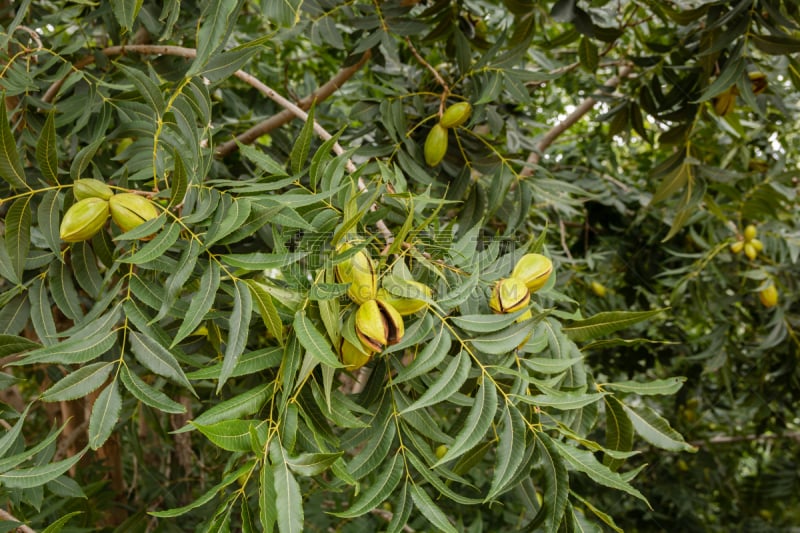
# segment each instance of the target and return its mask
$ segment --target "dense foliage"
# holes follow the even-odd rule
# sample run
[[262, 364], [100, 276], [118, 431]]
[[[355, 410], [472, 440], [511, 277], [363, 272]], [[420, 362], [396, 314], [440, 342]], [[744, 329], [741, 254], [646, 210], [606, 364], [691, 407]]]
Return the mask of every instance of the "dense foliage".
[[0, 525], [59, 531], [602, 531], [770, 531], [800, 524], [800, 388], [798, 183], [800, 63], [800, 8], [783, 0], [561, 0], [49, 1], [1, 1], [0, 214], [0, 424]]

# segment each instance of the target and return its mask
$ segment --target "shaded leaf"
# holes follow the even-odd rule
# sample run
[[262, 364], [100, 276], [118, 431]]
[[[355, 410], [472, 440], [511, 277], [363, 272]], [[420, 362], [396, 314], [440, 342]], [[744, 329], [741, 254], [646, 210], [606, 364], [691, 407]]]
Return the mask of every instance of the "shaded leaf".
[[56, 142], [57, 142], [55, 124], [55, 109], [52, 109], [48, 114], [39, 136], [36, 146], [36, 151], [35, 155], [40, 170], [45, 179], [51, 183], [58, 183], [58, 158]]
[[287, 461], [288, 466], [297, 474], [305, 476], [313, 476], [322, 473], [335, 463], [337, 459], [343, 455], [343, 452], [338, 452], [334, 453], [304, 453], [294, 457], [289, 457]]
[[314, 106], [312, 105], [307, 118], [294, 144], [289, 157], [292, 171], [294, 174], [298, 174], [304, 166], [310, 151], [311, 142], [314, 134], [313, 128], [314, 124]]
[[[8, 184], [17, 189], [32, 189], [26, 182], [24, 171], [17, 148], [15, 138], [11, 130], [7, 111], [4, 104], [0, 110], [0, 175]], [[3, 99], [5, 99], [5, 93], [2, 93]]]
[[59, 233], [60, 221], [60, 207], [58, 194], [55, 190], [45, 192], [42, 196], [36, 212], [36, 222], [50, 250], [59, 255], [61, 243]]
[[432, 466], [434, 467], [460, 456], [477, 445], [483, 439], [493, 422], [498, 402], [495, 384], [485, 378], [476, 393], [473, 404], [463, 426], [455, 438], [453, 443], [443, 457]]
[[129, 32], [132, 31], [133, 25], [139, 11], [142, 6], [143, 0], [111, 0], [111, 7], [115, 17], [122, 27]]
[[[632, 450], [634, 438], [634, 431], [630, 420], [624, 411], [623, 404], [613, 396], [606, 396], [604, 399], [605, 404], [606, 422], [606, 447], [611, 450], [626, 451]], [[613, 471], [617, 471], [624, 461], [619, 459], [615, 459], [606, 453], [603, 459], [603, 463]]]
[[85, 336], [77, 336], [56, 344], [29, 352], [19, 360], [7, 364], [12, 365], [23, 365], [41, 363], [78, 364], [88, 362], [104, 354], [116, 343], [117, 335], [115, 331], [105, 331], [101, 330]]
[[622, 491], [641, 500], [649, 505], [648, 501], [638, 490], [633, 487], [620, 475], [612, 471], [607, 467], [598, 461], [594, 455], [589, 451], [580, 449], [563, 443], [556, 440], [552, 441], [560, 456], [564, 458], [572, 467], [579, 471], [584, 473], [597, 483], [606, 487]]
[[354, 518], [366, 514], [388, 498], [393, 494], [404, 472], [403, 462], [399, 454], [393, 454], [385, 470], [376, 476], [372, 485], [361, 491], [358, 497], [352, 503], [347, 510], [331, 514], [341, 518]]
[[563, 328], [564, 333], [571, 339], [576, 342], [588, 340], [625, 328], [642, 321], [647, 320], [666, 310], [664, 309], [655, 309], [647, 311], [621, 311], [601, 312], [587, 319], [573, 322]]
[[239, 282], [234, 281], [233, 294], [233, 307], [228, 322], [228, 335], [223, 362], [217, 387], [218, 394], [224, 384], [232, 374], [242, 353], [244, 352], [249, 334], [249, 328], [252, 311], [252, 300], [250, 291]]
[[64, 525], [75, 516], [83, 514], [83, 511], [75, 511], [60, 517], [53, 522], [48, 525], [45, 529], [41, 530], [41, 533], [58, 533], [62, 530]]
[[105, 137], [100, 137], [81, 149], [74, 157], [70, 167], [70, 176], [73, 182], [83, 177], [84, 172], [91, 162], [97, 151], [106, 141]]
[[160, 232], [152, 239], [131, 255], [126, 257], [121, 257], [116, 260], [122, 263], [143, 264], [152, 261], [162, 256], [179, 238], [181, 229], [179, 223], [173, 223], [168, 226], [166, 230]]
[[448, 518], [444, 513], [433, 501], [424, 489], [413, 483], [410, 486], [410, 492], [412, 500], [421, 513], [431, 524], [435, 526], [437, 530], [446, 533], [458, 533], [458, 531], [452, 524]]
[[[194, 418], [194, 424], [208, 425], [218, 421], [234, 419], [240, 417], [254, 414], [262, 407], [266, 400], [273, 393], [274, 383], [265, 383], [260, 386], [226, 400], [217, 403], [210, 408]], [[191, 424], [177, 431], [178, 434], [192, 429]]]
[[207, 425], [198, 424], [195, 422], [191, 423], [215, 445], [225, 450], [235, 452], [246, 452], [251, 450], [250, 435], [250, 430], [255, 426], [255, 422], [251, 420], [232, 419], [221, 421]]
[[538, 447], [539, 456], [542, 461], [542, 472], [544, 477], [542, 506], [535, 520], [537, 521], [543, 519], [545, 524], [544, 531], [557, 531], [563, 519], [569, 495], [569, 476], [565, 463], [550, 437], [544, 431], [536, 434], [537, 441], [542, 445]]
[[149, 515], [162, 518], [171, 518], [180, 516], [209, 502], [221, 491], [229, 485], [235, 482], [244, 474], [253, 469], [253, 463], [251, 462], [226, 475], [220, 483], [212, 487], [189, 504], [183, 507], [162, 511], [148, 511]]
[[131, 330], [129, 334], [131, 349], [139, 362], [148, 369], [156, 374], [163, 376], [185, 387], [194, 393], [193, 388], [184, 373], [179, 363], [173, 354], [155, 340], [147, 336], [136, 331]]
[[496, 456], [492, 482], [484, 501], [488, 502], [507, 489], [510, 482], [515, 478], [524, 458], [526, 446], [526, 431], [525, 422], [518, 410], [505, 403], [502, 414], [503, 430], [498, 436]]
[[5, 243], [8, 255], [11, 262], [11, 266], [18, 279], [23, 279], [23, 272], [26, 260], [28, 256], [30, 248], [30, 236], [31, 218], [30, 195], [16, 199], [11, 205], [5, 217]]
[[400, 414], [436, 404], [445, 400], [457, 392], [466, 380], [468, 376], [471, 366], [471, 362], [469, 358], [464, 352], [460, 352], [457, 356], [453, 357], [446, 367], [435, 380], [416, 401], [401, 411]]
[[670, 426], [666, 420], [653, 410], [646, 406], [641, 406], [636, 409], [623, 405], [623, 407], [637, 433], [648, 442], [656, 447], [671, 451], [681, 451], [696, 452], [698, 449], [685, 442], [682, 436]]
[[210, 262], [206, 270], [200, 279], [199, 288], [193, 296], [185, 317], [173, 339], [171, 346], [172, 348], [187, 336], [194, 331], [210, 309], [214, 302], [220, 282], [220, 266], [215, 262]]
[[671, 395], [677, 392], [683, 385], [686, 380], [684, 376], [671, 378], [641, 383], [632, 381], [618, 382], [604, 384], [603, 387], [621, 392], [634, 393], [640, 395]]

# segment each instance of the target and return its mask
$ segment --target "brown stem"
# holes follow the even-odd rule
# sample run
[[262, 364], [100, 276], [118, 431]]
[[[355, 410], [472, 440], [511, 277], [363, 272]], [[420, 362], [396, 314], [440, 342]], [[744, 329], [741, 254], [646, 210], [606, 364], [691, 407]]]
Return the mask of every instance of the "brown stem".
[[599, 97], [618, 86], [620, 82], [631, 74], [632, 70], [631, 66], [625, 65], [620, 68], [618, 74], [607, 81], [603, 89], [599, 90], [579, 104], [565, 119], [548, 130], [538, 143], [534, 151], [530, 153], [527, 159], [528, 164], [519, 174], [520, 178], [524, 178], [532, 176], [535, 171], [535, 167], [539, 162], [542, 155], [551, 144], [562, 134], [577, 122], [597, 104]]
[[450, 93], [450, 88], [438, 71], [425, 60], [419, 53], [413, 44], [410, 38], [406, 37], [406, 42], [415, 58], [428, 70], [430, 71], [435, 79], [443, 88], [443, 93], [441, 97], [439, 115], [443, 113], [445, 102], [447, 97]]
[[[0, 509], [0, 519], [21, 523], [21, 521], [13, 516], [13, 515], [2, 509]], [[15, 531], [22, 533], [37, 533], [33, 529], [23, 524], [17, 527]]]
[[800, 442], [800, 432], [792, 432], [788, 433], [778, 434], [756, 435], [754, 434], [748, 435], [719, 435], [706, 439], [689, 442], [692, 446], [701, 447], [705, 445], [724, 444], [755, 441], [766, 441], [784, 439], [791, 439]]
[[[287, 123], [297, 117], [290, 111], [285, 109], [279, 113], [270, 117], [237, 136], [235, 140], [228, 141], [218, 146], [214, 155], [219, 158], [226, 156], [238, 148], [238, 143], [245, 144], [251, 144], [259, 137]], [[367, 50], [359, 61], [353, 65], [343, 68], [332, 78], [309, 95], [298, 102], [298, 107], [304, 110], [310, 109], [312, 103], [323, 101], [336, 91], [366, 63], [371, 56], [371, 51]]]
[[[392, 520], [394, 516], [392, 512], [384, 509], [376, 508], [371, 510], [371, 513], [379, 517], [388, 522]], [[415, 530], [406, 524], [403, 527], [403, 531], [407, 533], [415, 533]]]

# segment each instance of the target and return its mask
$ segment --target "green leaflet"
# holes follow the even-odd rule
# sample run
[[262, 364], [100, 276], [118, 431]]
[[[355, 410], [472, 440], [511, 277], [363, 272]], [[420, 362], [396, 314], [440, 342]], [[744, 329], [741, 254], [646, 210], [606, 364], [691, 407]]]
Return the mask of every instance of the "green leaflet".
[[336, 368], [343, 367], [338, 358], [331, 349], [330, 345], [319, 331], [307, 317], [303, 311], [298, 311], [295, 315], [293, 326], [298, 339], [303, 347], [320, 363]]
[[164, 412], [171, 413], [185, 413], [187, 408], [183, 405], [172, 400], [164, 393], [148, 384], [137, 375], [129, 369], [127, 365], [123, 365], [120, 371], [120, 379], [130, 393], [137, 399], [147, 405]]
[[671, 427], [667, 421], [653, 410], [646, 406], [641, 406], [635, 409], [622, 405], [637, 433], [654, 446], [671, 451], [681, 451], [696, 452], [697, 448], [686, 443], [681, 435]]
[[630, 326], [639, 322], [652, 318], [666, 309], [655, 309], [647, 311], [616, 311], [599, 313], [587, 319], [573, 322], [562, 329], [570, 339], [577, 342], [589, 340], [599, 337]]
[[233, 307], [228, 322], [228, 335], [225, 353], [217, 387], [217, 394], [221, 390], [224, 384], [233, 373], [238, 361], [246, 346], [249, 333], [249, 328], [252, 311], [252, 299], [250, 290], [242, 283], [234, 281], [233, 288]]
[[474, 447], [483, 439], [493, 422], [498, 403], [495, 384], [485, 378], [475, 394], [473, 404], [463, 426], [455, 438], [453, 443], [443, 457], [433, 465], [434, 468], [461, 455]]
[[353, 518], [365, 514], [392, 495], [400, 481], [404, 471], [403, 462], [399, 454], [393, 454], [386, 467], [380, 474], [376, 476], [372, 484], [361, 492], [356, 500], [352, 502], [347, 510], [334, 513], [332, 515], [342, 518]]
[[430, 384], [422, 395], [409, 406], [402, 410], [400, 414], [436, 404], [445, 400], [457, 392], [466, 380], [471, 366], [470, 358], [464, 352], [460, 352], [459, 354], [451, 359], [447, 366], [439, 375], [434, 382]]
[[60, 461], [39, 466], [9, 471], [0, 475], [0, 485], [12, 489], [25, 489], [40, 486], [55, 479], [74, 466], [82, 458], [86, 451], [86, 447], [85, 449], [71, 457]]
[[415, 505], [426, 519], [440, 531], [446, 533], [459, 533], [452, 524], [445, 514], [433, 501], [424, 489], [413, 483], [410, 487], [410, 493]]
[[97, 389], [106, 381], [113, 368], [113, 363], [107, 362], [99, 362], [83, 366], [69, 374], [57, 382], [43, 393], [41, 400], [49, 402], [71, 400], [85, 396]]
[[102, 446], [110, 436], [115, 426], [119, 419], [122, 406], [122, 401], [119, 389], [119, 382], [114, 380], [99, 394], [93, 405], [89, 421], [88, 435], [89, 445], [94, 451]]
[[280, 533], [301, 533], [303, 529], [304, 512], [303, 507], [303, 500], [299, 484], [289, 468], [288, 459], [286, 452], [277, 441], [273, 440], [270, 444], [270, 455], [276, 500], [277, 522]]

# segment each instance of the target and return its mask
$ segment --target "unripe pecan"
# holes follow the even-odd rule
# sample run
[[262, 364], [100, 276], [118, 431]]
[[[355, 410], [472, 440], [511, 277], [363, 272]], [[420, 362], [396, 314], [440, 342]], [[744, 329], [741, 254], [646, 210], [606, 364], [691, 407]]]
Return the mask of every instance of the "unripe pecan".
[[356, 334], [364, 346], [373, 351], [378, 352], [382, 351], [385, 346], [398, 343], [404, 335], [404, 325], [402, 317], [397, 310], [389, 304], [375, 300], [369, 300], [361, 304], [356, 313], [355, 320]]
[[105, 200], [109, 200], [114, 194], [111, 188], [101, 181], [94, 179], [85, 179], [77, 179], [73, 184], [73, 194], [76, 200], [82, 200], [88, 198], [99, 198]]
[[[377, 291], [377, 280], [373, 262], [365, 248], [359, 251], [349, 258], [339, 263], [334, 267], [334, 271], [336, 278], [339, 283], [349, 283], [348, 295], [356, 304], [361, 304], [376, 297]], [[349, 242], [341, 245], [337, 248], [337, 252], [342, 253], [353, 247]]]
[[448, 107], [444, 112], [439, 122], [440, 125], [445, 128], [453, 128], [462, 125], [469, 119], [472, 110], [471, 105], [467, 102], [459, 102]]
[[541, 288], [547, 281], [552, 273], [553, 267], [551, 260], [545, 256], [540, 254], [526, 254], [518, 261], [513, 270], [511, 276], [519, 279], [524, 282], [527, 288], [532, 292], [534, 292]]
[[86, 198], [75, 203], [68, 209], [63, 218], [60, 227], [60, 238], [66, 242], [77, 242], [87, 240], [96, 234], [106, 223], [109, 213], [109, 202], [100, 198]]
[[131, 193], [122, 193], [112, 196], [108, 201], [113, 221], [118, 225], [123, 232], [129, 231], [137, 227], [147, 221], [158, 217], [159, 211], [153, 202], [143, 196]]
[[424, 284], [413, 280], [401, 280], [396, 285], [397, 292], [401, 292], [402, 295], [393, 294], [383, 288], [378, 290], [377, 299], [387, 303], [393, 307], [403, 316], [410, 315], [426, 308], [427, 306], [425, 299], [430, 299], [432, 295], [431, 288]]
[[424, 154], [426, 163], [432, 167], [438, 165], [443, 159], [447, 151], [448, 139], [448, 130], [439, 124], [435, 124], [427, 136], [424, 147]]
[[489, 304], [490, 308], [497, 313], [511, 313], [519, 310], [527, 306], [530, 300], [530, 292], [523, 281], [515, 277], [499, 279], [493, 289]]
[[345, 369], [352, 371], [356, 370], [367, 364], [371, 359], [373, 353], [367, 350], [363, 351], [358, 347], [354, 345], [349, 341], [344, 338], [342, 338], [339, 351], [340, 359], [344, 365]]
[[765, 307], [770, 308], [775, 306], [778, 302], [778, 297], [779, 297], [777, 289], [774, 284], [770, 283], [770, 284], [759, 292], [759, 298], [761, 302]]

